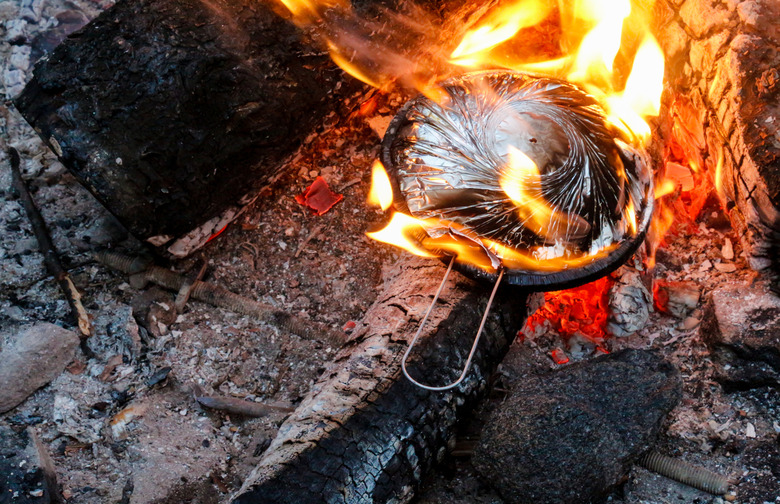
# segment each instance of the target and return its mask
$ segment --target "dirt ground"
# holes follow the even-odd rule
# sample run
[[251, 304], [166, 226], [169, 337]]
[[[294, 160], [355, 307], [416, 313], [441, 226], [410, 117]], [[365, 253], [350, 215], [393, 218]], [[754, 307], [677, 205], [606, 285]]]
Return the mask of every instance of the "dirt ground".
[[[88, 344], [96, 355], [91, 360], [82, 354], [61, 375], [0, 418], [0, 424], [18, 431], [33, 426], [51, 454], [68, 503], [226, 502], [266, 448], [286, 414], [279, 412], [260, 418], [247, 419], [203, 408], [191, 398], [192, 383], [210, 393], [267, 403], [296, 406], [336, 349], [321, 341], [303, 339], [256, 320], [192, 300], [180, 314], [173, 309], [174, 294], [159, 288], [133, 289], [126, 276], [95, 262], [93, 253], [106, 247], [136, 256], [145, 250], [64, 168], [11, 106], [0, 115], [0, 322], [0, 346], [10, 334], [35, 321], [46, 321], [74, 329], [65, 300], [54, 281], [48, 276], [24, 210], [12, 193], [7, 147], [14, 146], [22, 155], [22, 170], [64, 262], [82, 292], [96, 332]], [[377, 109], [368, 117], [356, 113], [373, 91], [357, 95], [323, 123], [287, 162], [285, 173], [224, 233], [186, 260], [164, 265], [191, 275], [207, 263], [206, 280], [294, 315], [327, 324], [337, 330], [359, 319], [375, 299], [383, 268], [401, 253], [367, 239], [365, 232], [378, 225], [384, 216], [365, 205], [371, 165], [378, 153], [380, 133], [404, 99], [398, 96], [379, 96]], [[705, 294], [730, 286], [762, 285], [746, 264], [738, 243], [720, 209], [713, 203], [703, 212], [697, 227], [677, 234], [659, 254], [655, 277], [696, 282], [703, 294], [696, 309], [683, 320], [654, 310], [645, 327], [629, 337], [607, 339], [607, 351], [629, 347], [658, 349], [681, 369], [685, 383], [683, 402], [671, 413], [661, 450], [734, 477], [739, 483], [727, 497], [714, 497], [637, 468], [609, 501], [624, 504], [719, 503], [725, 500], [749, 504], [780, 503], [780, 395], [775, 387], [727, 391], [714, 379], [715, 367], [699, 331]], [[31, 74], [33, 62], [65, 35], [109, 5], [107, 0], [13, 0], [0, 4], [0, 60], [6, 99], [15, 96]], [[417, 496], [417, 503], [501, 502], [476, 475], [466, 457], [450, 457]], [[551, 350], [565, 347], [573, 361], [591, 357], [593, 349], [575, 348], [550, 334], [518, 342], [512, 352], [525, 352], [552, 369]], [[345, 199], [323, 216], [316, 216], [293, 200], [319, 175]], [[495, 397], [478, 408], [478, 417], [495, 406]], [[724, 258], [727, 239], [734, 249], [734, 259]]]

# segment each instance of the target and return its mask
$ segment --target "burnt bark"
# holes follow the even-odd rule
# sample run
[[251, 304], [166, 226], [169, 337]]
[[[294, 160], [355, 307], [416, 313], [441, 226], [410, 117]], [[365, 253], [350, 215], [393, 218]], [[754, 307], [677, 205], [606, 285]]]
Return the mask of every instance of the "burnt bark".
[[664, 0], [655, 4], [658, 37], [667, 56], [667, 78], [674, 93], [689, 96], [703, 126], [700, 149], [703, 163], [714, 177], [718, 195], [741, 241], [751, 268], [780, 277], [780, 72], [780, 50], [780, 31], [776, 21], [780, 15], [780, 5], [770, 0], [725, 0], [717, 2], [706, 0]]
[[71, 36], [35, 68], [34, 77], [14, 104], [75, 176], [137, 236], [161, 245], [220, 215], [229, 204], [235, 204], [280, 171], [279, 161], [293, 150], [307, 133], [340, 103], [343, 94], [356, 88], [356, 80], [344, 87], [344, 77], [325, 52], [306, 45], [298, 28], [272, 11], [267, 3], [241, 0], [123, 0]]
[[[367, 313], [354, 338], [337, 356], [296, 411], [282, 426], [278, 435], [233, 502], [240, 503], [361, 503], [408, 502], [424, 474], [444, 453], [453, 436], [456, 421], [486, 387], [486, 381], [505, 353], [525, 313], [525, 295], [515, 291], [499, 292], [468, 376], [458, 387], [445, 392], [429, 392], [414, 385], [400, 373], [401, 358], [419, 323], [444, 271], [440, 265], [419, 259], [400, 261], [388, 272], [383, 292]], [[454, 381], [463, 365], [481, 318], [489, 292], [453, 274], [445, 287], [438, 309], [434, 310], [423, 334], [420, 351], [412, 354], [408, 368], [412, 377], [430, 385], [443, 385]]]

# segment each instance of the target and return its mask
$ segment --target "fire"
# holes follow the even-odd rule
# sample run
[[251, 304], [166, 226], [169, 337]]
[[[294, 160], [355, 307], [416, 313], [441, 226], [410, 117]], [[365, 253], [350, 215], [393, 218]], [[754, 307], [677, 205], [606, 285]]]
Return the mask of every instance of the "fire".
[[366, 233], [369, 237], [375, 240], [397, 246], [413, 254], [423, 257], [437, 257], [422, 246], [422, 238], [425, 234], [426, 222], [399, 212], [394, 213], [389, 223], [382, 230]]
[[[644, 39], [634, 54], [633, 67], [621, 91], [618, 85], [618, 69], [614, 66], [621, 46], [625, 24], [633, 17], [630, 0], [583, 0], [560, 3], [559, 13], [564, 23], [563, 29], [567, 33], [583, 32], [576, 51], [563, 57], [545, 61], [517, 61], [511, 62], [495, 57], [491, 50], [510, 40], [522, 29], [547, 17], [551, 11], [550, 2], [538, 2], [534, 0], [516, 2], [495, 11], [478, 27], [468, 31], [450, 56], [450, 63], [471, 68], [482, 68], [500, 65], [519, 71], [529, 71], [569, 80], [580, 85], [600, 100], [614, 124], [633, 137], [646, 142], [651, 130], [644, 119], [658, 115], [663, 88], [664, 56], [658, 44], [649, 32], [644, 33]], [[641, 27], [642, 23], [636, 20], [633, 24]]]
[[594, 21], [595, 26], [586, 34], [581, 43], [574, 60], [574, 67], [567, 77], [572, 81], [584, 83], [601, 81], [610, 83], [614, 60], [620, 48], [623, 21], [630, 15], [631, 7], [628, 0], [591, 0], [577, 4], [574, 17], [579, 18], [580, 22]]
[[[634, 11], [630, 0], [517, 0], [499, 3], [474, 23], [463, 23], [455, 35], [434, 33], [441, 28], [423, 17], [406, 18], [399, 14], [389, 15], [381, 24], [358, 18], [346, 0], [279, 0], [289, 11], [295, 23], [317, 33], [334, 60], [347, 73], [376, 88], [388, 89], [395, 84], [413, 87], [439, 104], [446, 93], [436, 84], [465, 70], [500, 67], [568, 80], [582, 87], [599, 101], [612, 123], [637, 144], [645, 142], [651, 133], [646, 119], [657, 114], [663, 85], [664, 61], [660, 48], [648, 31], [639, 13]], [[453, 223], [434, 219], [422, 220], [395, 211], [386, 229], [369, 234], [373, 239], [398, 245], [417, 255], [431, 256], [456, 255], [459, 259], [493, 272], [500, 265], [525, 269], [553, 271], [584, 264], [610, 252], [612, 245], [583, 252], [551, 252], [553, 245], [590, 233], [590, 225], [582, 217], [557, 210], [542, 195], [540, 170], [527, 154], [511, 146], [506, 154], [508, 162], [499, 185], [515, 208], [515, 216], [531, 231], [551, 245], [547, 250], [519, 250], [477, 237]], [[537, 56], [517, 57], [505, 47], [521, 40], [526, 30], [554, 22], [560, 26], [560, 32], [549, 44], [557, 47], [546, 61]], [[378, 161], [372, 169], [372, 186], [368, 202], [385, 210], [391, 208], [394, 197], [388, 175]], [[623, 209], [626, 228], [635, 233], [638, 227], [635, 204], [631, 203]], [[620, 47], [625, 40], [643, 40], [632, 48]]]
[[[540, 251], [522, 252], [486, 238], [482, 238], [461, 225], [439, 219], [419, 219], [400, 212], [394, 211], [387, 225], [378, 231], [366, 233], [369, 237], [378, 241], [396, 246], [421, 257], [435, 257], [454, 256], [458, 262], [474, 265], [493, 274], [502, 266], [510, 269], [546, 272], [553, 272], [581, 267], [606, 256], [617, 247], [617, 243], [606, 246], [593, 253], [550, 256]], [[534, 179], [539, 177], [538, 169], [533, 161], [516, 148], [510, 148], [510, 167], [519, 171], [522, 175], [510, 177], [514, 182], [507, 182], [509, 190], [508, 196], [518, 204], [520, 213], [531, 199], [522, 183], [516, 180], [526, 175]], [[372, 184], [369, 194], [369, 203], [379, 206], [393, 203], [393, 192], [388, 176], [381, 162], [376, 162], [373, 167]], [[541, 212], [550, 218], [562, 218], [561, 214], [551, 210]], [[550, 209], [548, 205], [539, 200], [532, 203]]]
[[552, 9], [552, 3], [539, 0], [521, 0], [507, 5], [502, 9], [495, 11], [483, 25], [466, 33], [460, 43], [450, 55], [450, 61], [454, 64], [465, 66], [477, 66], [482, 60], [482, 56], [490, 49], [512, 38], [522, 29], [537, 24], [546, 18]]
[[588, 224], [577, 216], [571, 216], [556, 210], [548, 203], [544, 199], [541, 193], [541, 176], [537, 166], [533, 160], [524, 153], [513, 146], [509, 146], [508, 151], [509, 163], [507, 172], [500, 178], [500, 185], [506, 194], [518, 208], [518, 216], [523, 223], [536, 234], [545, 237], [549, 242], [554, 242], [556, 238], [565, 239], [566, 235], [561, 235], [557, 232], [562, 229], [568, 234], [584, 228], [587, 233]]
[[382, 163], [377, 160], [372, 167], [372, 179], [371, 188], [368, 197], [368, 205], [377, 206], [384, 210], [389, 209], [393, 201], [393, 195], [391, 183], [387, 173]]

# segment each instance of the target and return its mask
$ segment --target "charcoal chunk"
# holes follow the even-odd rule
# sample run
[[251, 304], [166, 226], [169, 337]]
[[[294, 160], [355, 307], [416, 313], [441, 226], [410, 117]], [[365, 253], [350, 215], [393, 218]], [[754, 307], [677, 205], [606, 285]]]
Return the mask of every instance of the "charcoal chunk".
[[281, 159], [294, 150], [319, 121], [338, 106], [344, 93], [351, 93], [358, 86], [343, 81], [342, 74], [324, 52], [308, 46], [301, 31], [277, 14], [267, 3], [238, 0], [203, 2], [196, 0], [141, 0], [119, 2], [68, 38], [36, 66], [33, 79], [15, 101], [16, 107], [67, 167], [135, 236], [159, 246], [217, 218], [279, 172]]
[[678, 369], [651, 351], [625, 350], [614, 354], [575, 364], [543, 375], [531, 377], [517, 383], [507, 401], [493, 413], [476, 449], [473, 462], [477, 470], [509, 502], [541, 502], [548, 504], [596, 501], [621, 480], [637, 457], [648, 449], [659, 432], [664, 416], [681, 400], [682, 383]]

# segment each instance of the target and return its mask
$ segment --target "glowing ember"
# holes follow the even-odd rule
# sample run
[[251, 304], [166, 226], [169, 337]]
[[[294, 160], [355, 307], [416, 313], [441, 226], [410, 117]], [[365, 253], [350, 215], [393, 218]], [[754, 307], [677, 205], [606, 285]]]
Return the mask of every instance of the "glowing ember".
[[551, 357], [556, 364], [561, 365], [568, 363], [570, 359], [563, 350], [559, 348], [555, 348], [551, 353]]
[[580, 335], [598, 345], [602, 343], [606, 337], [607, 313], [607, 293], [609, 289], [610, 282], [608, 278], [603, 278], [577, 288], [554, 292], [545, 292], [545, 305], [528, 319], [524, 331], [526, 335], [532, 334], [541, 326], [548, 325], [566, 340], [576, 335]]

